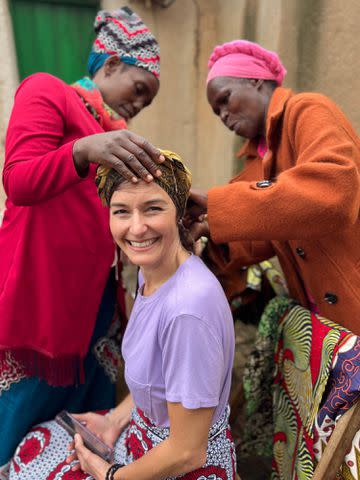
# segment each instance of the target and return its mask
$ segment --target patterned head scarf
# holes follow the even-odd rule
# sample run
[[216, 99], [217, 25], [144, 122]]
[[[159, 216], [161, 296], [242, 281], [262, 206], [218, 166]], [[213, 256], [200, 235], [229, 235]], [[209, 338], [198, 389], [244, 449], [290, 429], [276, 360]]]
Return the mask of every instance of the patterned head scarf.
[[[175, 153], [168, 150], [159, 150], [165, 157], [164, 163], [157, 165], [163, 174], [159, 177], [155, 177], [154, 182], [158, 184], [169, 196], [172, 200], [176, 208], [179, 219], [184, 215], [191, 185], [191, 173], [184, 164], [180, 156]], [[113, 194], [117, 189], [120, 184], [126, 181], [119, 173], [112, 169], [100, 165], [97, 170], [97, 173], [95, 181], [98, 189], [98, 193], [104, 205], [110, 205], [110, 201]]]
[[118, 55], [119, 59], [124, 63], [142, 68], [152, 73], [158, 78], [160, 74], [160, 48], [155, 38], [139, 16], [126, 6], [111, 13], [105, 10], [99, 11], [95, 19], [94, 26], [97, 37], [94, 42], [88, 61], [88, 71], [92, 77], [110, 55]]

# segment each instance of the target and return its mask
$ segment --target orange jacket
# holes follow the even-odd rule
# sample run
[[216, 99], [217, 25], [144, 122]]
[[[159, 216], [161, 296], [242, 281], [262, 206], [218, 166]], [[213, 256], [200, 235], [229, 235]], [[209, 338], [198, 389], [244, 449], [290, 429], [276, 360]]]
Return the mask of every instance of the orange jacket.
[[360, 336], [360, 225], [359, 218], [360, 196], [360, 140], [347, 119], [337, 106], [326, 97], [313, 93], [295, 94], [290, 90], [279, 87], [273, 92], [268, 111], [266, 125], [266, 136], [268, 151], [263, 160], [257, 155], [256, 143], [252, 141], [246, 143], [240, 154], [246, 156], [246, 168], [227, 185], [213, 188], [209, 192], [208, 216], [212, 241], [216, 244], [227, 244], [227, 248], [218, 248], [212, 253], [223, 275], [234, 276], [245, 265], [249, 265], [277, 255], [286, 277], [291, 296], [305, 306], [309, 306], [309, 294], [313, 297], [322, 315], [349, 328]]

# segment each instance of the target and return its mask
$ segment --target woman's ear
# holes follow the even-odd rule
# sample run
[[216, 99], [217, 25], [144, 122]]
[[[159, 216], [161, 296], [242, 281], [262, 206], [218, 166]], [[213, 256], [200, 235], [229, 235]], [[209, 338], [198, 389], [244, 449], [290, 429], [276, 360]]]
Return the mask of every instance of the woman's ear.
[[118, 69], [121, 62], [118, 56], [117, 55], [113, 55], [109, 57], [108, 57], [104, 63], [104, 72], [105, 76], [109, 76], [111, 75]]

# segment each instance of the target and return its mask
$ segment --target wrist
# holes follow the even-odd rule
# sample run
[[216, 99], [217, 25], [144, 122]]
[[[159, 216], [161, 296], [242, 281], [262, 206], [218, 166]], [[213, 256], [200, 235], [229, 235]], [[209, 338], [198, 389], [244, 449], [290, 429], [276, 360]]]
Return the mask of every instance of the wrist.
[[114, 476], [117, 471], [124, 465], [120, 464], [112, 464], [108, 469], [105, 476], [105, 480], [114, 480], [115, 478]]
[[108, 414], [108, 419], [112, 429], [119, 434], [120, 434], [123, 429], [127, 426], [130, 420], [130, 413], [128, 416], [114, 410], [114, 411]]
[[72, 150], [74, 165], [79, 176], [83, 178], [87, 176], [89, 169], [89, 163], [84, 152], [82, 139], [78, 139], [80, 140], [75, 141], [73, 145], [73, 150]]

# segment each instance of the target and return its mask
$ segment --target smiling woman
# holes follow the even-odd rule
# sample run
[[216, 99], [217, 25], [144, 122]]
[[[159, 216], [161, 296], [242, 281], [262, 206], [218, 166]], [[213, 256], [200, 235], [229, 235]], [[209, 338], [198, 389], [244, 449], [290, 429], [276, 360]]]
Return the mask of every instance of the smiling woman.
[[176, 219], [176, 207], [164, 190], [158, 185], [154, 183], [148, 184], [141, 182], [135, 190], [131, 184], [125, 184], [117, 191], [113, 195], [110, 206], [110, 228], [114, 239], [121, 249], [127, 256], [131, 262], [142, 267], [152, 276], [159, 264], [166, 268], [165, 258], [175, 258], [180, 245]]
[[[140, 267], [139, 289], [122, 344], [122, 351], [125, 362], [125, 378], [131, 393], [120, 405], [106, 416], [89, 413], [75, 416], [115, 449], [113, 466], [88, 450], [78, 435], [75, 439], [75, 452], [69, 454], [68, 445], [73, 439], [54, 422], [41, 424], [30, 432], [20, 445], [11, 470], [10, 480], [26, 480], [36, 478], [50, 478], [53, 473], [71, 469], [78, 472], [77, 478], [146, 480], [181, 476], [186, 480], [197, 480], [215, 477], [224, 480], [232, 480], [235, 476], [234, 447], [228, 422], [229, 409], [228, 404], [234, 349], [234, 334], [232, 316], [225, 296], [217, 280], [200, 259], [189, 251], [181, 222], [190, 189], [190, 174], [177, 155], [167, 151], [161, 151], [166, 161], [159, 167], [163, 175], [150, 184], [141, 181], [135, 185], [126, 181], [113, 170], [99, 168], [97, 182], [100, 196], [110, 207], [110, 226], [115, 241], [134, 263]], [[48, 444], [30, 463], [20, 462], [22, 448], [33, 438], [34, 432], [47, 435]]]
[[163, 282], [164, 278], [173, 274], [172, 269], [169, 264], [180, 265], [182, 258], [188, 256], [184, 251], [184, 247], [181, 243], [179, 231], [179, 216], [174, 203], [166, 192], [157, 184], [153, 182], [149, 184], [142, 182], [135, 188], [128, 182], [113, 194], [110, 205], [110, 228], [114, 239], [123, 252], [133, 264], [140, 266], [143, 274], [147, 276], [146, 290], [148, 294], [156, 290], [158, 284]]

